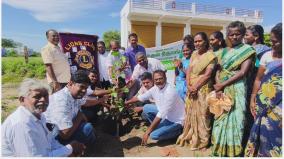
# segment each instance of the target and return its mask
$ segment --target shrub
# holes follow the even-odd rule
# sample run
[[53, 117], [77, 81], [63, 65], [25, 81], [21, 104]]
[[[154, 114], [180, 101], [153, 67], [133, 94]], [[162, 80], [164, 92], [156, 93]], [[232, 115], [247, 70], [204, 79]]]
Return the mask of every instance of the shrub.
[[9, 57], [17, 57], [18, 55], [16, 51], [14, 50], [10, 50], [9, 52], [8, 50], [6, 56]]
[[29, 63], [27, 64], [25, 63], [24, 58], [25, 57], [2, 57], [2, 83], [9, 83], [20, 82], [25, 78], [33, 78], [44, 79], [45, 77], [45, 67], [42, 61], [41, 57], [30, 57], [29, 59]]

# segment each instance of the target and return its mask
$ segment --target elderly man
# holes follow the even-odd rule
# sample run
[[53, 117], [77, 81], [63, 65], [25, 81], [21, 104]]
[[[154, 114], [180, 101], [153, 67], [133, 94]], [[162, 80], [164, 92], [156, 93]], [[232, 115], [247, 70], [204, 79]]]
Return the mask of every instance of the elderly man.
[[145, 72], [153, 73], [156, 70], [165, 70], [165, 69], [159, 60], [152, 58], [147, 58], [145, 54], [142, 52], [138, 52], [135, 56], [135, 57], [137, 64], [134, 68], [129, 84], [130, 91], [128, 99], [133, 97], [139, 89], [140, 88], [140, 84], [141, 78], [140, 80], [141, 75]]
[[131, 68], [132, 72], [134, 69], [134, 68], [136, 65], [137, 64], [135, 59], [135, 55], [139, 52], [141, 52], [145, 54], [146, 56], [146, 52], [144, 47], [138, 44], [138, 38], [137, 34], [133, 33], [132, 33], [130, 34], [129, 34], [128, 38], [130, 45], [131, 46], [127, 48], [125, 52], [125, 56], [128, 58]]
[[60, 157], [69, 156], [73, 152], [74, 155], [81, 155], [85, 147], [82, 143], [74, 142], [65, 146], [61, 145], [52, 135], [52, 134], [47, 127], [44, 116], [40, 114], [42, 114], [46, 109], [48, 105], [48, 93], [49, 87], [46, 85], [31, 79], [27, 79], [23, 81], [19, 90], [19, 95], [20, 105], [4, 122], [2, 126], [2, 148], [2, 156], [26, 157], [39, 156], [47, 156]]
[[107, 58], [106, 65], [107, 65], [109, 77], [112, 84], [116, 85], [117, 83], [117, 79], [114, 79], [114, 75], [113, 73], [117, 71], [124, 72], [125, 76], [125, 80], [129, 80], [131, 75], [131, 71], [128, 65], [128, 63], [127, 59], [124, 55], [124, 54], [123, 50], [120, 49], [120, 45], [119, 41], [113, 40], [111, 41], [110, 42], [110, 52]]
[[135, 57], [137, 64], [134, 68], [131, 79], [134, 80], [135, 80], [139, 79], [141, 75], [145, 72], [153, 73], [156, 70], [161, 70], [165, 71], [165, 69], [164, 67], [159, 60], [152, 58], [147, 58], [145, 54], [142, 52], [138, 52], [135, 56]]
[[50, 102], [46, 112], [45, 113], [48, 122], [54, 126], [53, 132], [57, 139], [63, 144], [67, 144], [72, 140], [76, 140], [83, 143], [87, 145], [93, 145], [95, 141], [95, 136], [92, 124], [87, 122], [87, 118], [80, 110], [81, 107], [97, 106], [105, 102], [105, 98], [95, 99], [87, 99], [85, 95], [88, 87], [90, 83], [90, 78], [89, 80], [88, 75], [84, 70], [79, 70], [73, 74], [72, 73], [71, 79], [68, 83], [66, 87], [50, 96]]
[[71, 76], [70, 72], [70, 68], [67, 57], [63, 53], [58, 45], [59, 41], [59, 36], [58, 32], [52, 29], [51, 29], [46, 32], [46, 36], [48, 41], [47, 45], [42, 48], [41, 53], [42, 58], [45, 65], [46, 71], [47, 80], [53, 89], [53, 93], [59, 90], [65, 86], [68, 82], [69, 81]]
[[99, 73], [100, 81], [102, 85], [102, 86], [104, 89], [108, 89], [111, 85], [110, 80], [109, 82], [108, 68], [106, 64], [106, 63], [108, 56], [108, 54], [110, 53], [106, 52], [105, 43], [103, 41], [99, 41], [97, 44], [98, 50], [98, 63]]
[[157, 70], [153, 72], [153, 77], [155, 86], [143, 94], [133, 98], [125, 103], [126, 105], [129, 104], [140, 101], [142, 102], [148, 100], [152, 97], [155, 101], [155, 105], [151, 104], [146, 104], [143, 109], [142, 117], [147, 120], [151, 123], [150, 127], [148, 128], [143, 136], [142, 141], [142, 145], [146, 145], [148, 140], [149, 136], [155, 140], [164, 140], [174, 138], [178, 136], [178, 135], [182, 133], [182, 125], [184, 120], [185, 110], [184, 102], [183, 101], [176, 92], [174, 87], [167, 83], [166, 76], [165, 72], [161, 70]]

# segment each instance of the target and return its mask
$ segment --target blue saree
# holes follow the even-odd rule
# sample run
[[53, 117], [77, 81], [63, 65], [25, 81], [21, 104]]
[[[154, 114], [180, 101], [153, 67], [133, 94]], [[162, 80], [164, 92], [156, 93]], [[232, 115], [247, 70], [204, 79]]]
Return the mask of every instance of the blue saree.
[[282, 60], [278, 60], [272, 62], [267, 65], [267, 70], [261, 82], [261, 86], [256, 98], [256, 109], [257, 113], [256, 115], [256, 119], [253, 126], [251, 130], [249, 140], [245, 152], [245, 156], [256, 157], [254, 156], [263, 157], [282, 157], [282, 96]]

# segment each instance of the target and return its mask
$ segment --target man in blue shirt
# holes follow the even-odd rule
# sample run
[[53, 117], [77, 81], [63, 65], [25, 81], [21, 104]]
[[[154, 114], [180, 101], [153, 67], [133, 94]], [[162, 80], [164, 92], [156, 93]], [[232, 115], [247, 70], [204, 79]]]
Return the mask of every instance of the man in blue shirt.
[[133, 71], [136, 64], [137, 64], [136, 61], [135, 56], [138, 52], [142, 52], [146, 54], [145, 48], [142, 46], [138, 44], [138, 38], [137, 34], [133, 33], [129, 34], [128, 38], [130, 45], [131, 46], [127, 48], [125, 52], [125, 56], [129, 59], [130, 67], [131, 65], [131, 70]]

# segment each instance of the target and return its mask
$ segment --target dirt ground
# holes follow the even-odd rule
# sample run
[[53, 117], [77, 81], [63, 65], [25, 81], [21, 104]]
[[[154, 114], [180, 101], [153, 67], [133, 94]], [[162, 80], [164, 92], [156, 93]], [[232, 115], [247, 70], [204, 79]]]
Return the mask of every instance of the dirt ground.
[[[103, 131], [103, 126], [106, 126], [102, 120], [98, 120], [94, 125], [97, 137], [97, 141], [94, 147], [89, 148], [84, 156], [103, 157], [161, 157], [165, 156], [172, 157], [201, 157], [210, 156], [210, 149], [203, 151], [190, 151], [188, 147], [181, 147], [175, 144], [176, 139], [160, 142], [149, 139], [147, 146], [141, 146], [141, 139], [147, 127], [145, 122], [141, 118], [140, 116], [135, 116], [132, 120], [128, 121], [124, 118], [123, 122], [125, 125], [120, 131], [123, 133], [118, 137], [108, 134]], [[18, 85], [14, 84], [3, 84], [2, 87], [2, 118], [1, 122], [3, 122], [3, 119], [13, 111], [19, 104], [17, 97], [17, 91]]]

